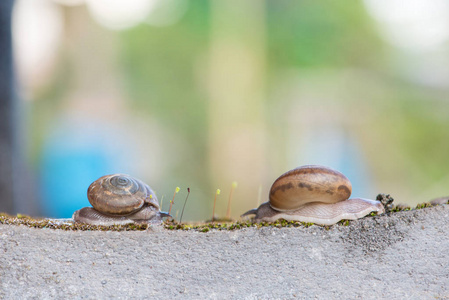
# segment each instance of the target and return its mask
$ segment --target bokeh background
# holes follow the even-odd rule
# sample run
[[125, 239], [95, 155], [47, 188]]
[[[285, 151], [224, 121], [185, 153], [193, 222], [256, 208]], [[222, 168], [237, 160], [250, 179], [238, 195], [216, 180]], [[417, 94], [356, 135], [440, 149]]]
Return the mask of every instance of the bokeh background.
[[389, 193], [400, 203], [412, 205], [449, 194], [449, 2], [442, 0], [384, 0], [346, 1], [178, 0], [16, 0], [12, 17], [13, 44], [18, 87], [20, 143], [31, 177], [22, 188], [29, 190], [34, 203], [20, 204], [24, 199], [16, 199], [15, 210], [50, 217], [70, 217], [73, 211], [87, 205], [86, 190], [92, 181], [107, 173], [128, 173], [145, 181], [154, 189], [166, 211], [176, 186], [182, 188], [175, 200], [174, 212], [181, 210], [189, 186], [191, 193], [183, 219], [192, 221], [210, 219], [216, 188], [221, 189], [216, 210], [217, 216], [224, 216], [233, 181], [239, 183], [233, 193], [232, 216], [236, 216], [266, 200], [271, 183], [283, 172], [303, 164], [323, 164], [337, 169], [347, 175], [353, 184], [353, 196], [373, 198], [380, 192]]

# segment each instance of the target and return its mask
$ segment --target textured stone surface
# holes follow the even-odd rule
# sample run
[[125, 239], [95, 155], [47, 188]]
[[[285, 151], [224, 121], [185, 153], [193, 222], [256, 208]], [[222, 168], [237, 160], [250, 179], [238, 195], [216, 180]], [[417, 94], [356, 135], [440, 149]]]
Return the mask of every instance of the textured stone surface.
[[100, 299], [104, 298], [205, 299], [230, 299], [317, 298], [321, 299], [350, 298], [377, 299], [381, 298], [424, 299], [449, 299], [449, 204], [434, 207], [353, 221], [349, 226], [336, 225], [327, 230], [323, 227], [313, 226], [306, 228], [250, 228], [232, 231], [211, 231], [207, 233], [179, 231], [169, 231], [159, 227], [144, 232], [93, 232], [85, 231], [69, 232], [47, 229], [31, 229], [24, 226], [0, 225], [0, 295], [6, 299], [41, 298], [79, 298]]

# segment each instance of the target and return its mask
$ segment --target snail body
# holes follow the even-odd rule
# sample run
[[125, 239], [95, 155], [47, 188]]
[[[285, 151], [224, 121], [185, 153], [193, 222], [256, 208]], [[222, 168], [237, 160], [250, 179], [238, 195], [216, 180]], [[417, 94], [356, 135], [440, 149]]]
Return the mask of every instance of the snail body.
[[149, 186], [137, 179], [125, 174], [113, 174], [100, 177], [89, 186], [87, 193], [88, 199], [93, 207], [85, 207], [77, 211], [73, 215], [74, 222], [84, 223], [92, 225], [102, 225], [106, 226], [113, 225], [118, 225], [134, 223], [154, 223], [161, 222], [162, 218], [170, 215], [160, 211], [159, 203], [155, 194]]
[[343, 219], [354, 220], [365, 216], [371, 212], [384, 213], [384, 207], [380, 201], [358, 198], [349, 199], [352, 191], [352, 187], [348, 178], [341, 173], [328, 167], [320, 166], [309, 165], [296, 168], [281, 175], [272, 185], [269, 196], [269, 201], [262, 204], [256, 209], [252, 209], [241, 216], [255, 214], [255, 221], [265, 221], [270, 222], [279, 219], [285, 219], [291, 221], [309, 222], [324, 225], [332, 225]]

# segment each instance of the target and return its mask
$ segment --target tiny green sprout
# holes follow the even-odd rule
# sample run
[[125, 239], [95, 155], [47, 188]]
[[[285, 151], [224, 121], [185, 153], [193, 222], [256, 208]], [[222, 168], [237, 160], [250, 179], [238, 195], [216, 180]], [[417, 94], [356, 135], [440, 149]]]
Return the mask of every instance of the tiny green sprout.
[[188, 187], [187, 189], [188, 193], [186, 197], [185, 201], [181, 214], [180, 221], [178, 222], [182, 223], [182, 219], [184, 210], [187, 202], [187, 200], [190, 194], [190, 188]]
[[178, 187], [176, 187], [173, 197], [174, 198], [170, 201], [170, 205], [168, 214], [171, 214], [171, 210], [174, 203], [175, 196], [180, 190], [180, 188]]
[[259, 207], [261, 203], [262, 195], [262, 186], [260, 183], [258, 191], [258, 199], [257, 206], [255, 207]]
[[430, 203], [421, 203], [417, 205], [416, 208], [416, 209], [420, 209], [430, 207], [433, 205]]
[[238, 184], [237, 183], [236, 181], [233, 181], [231, 187], [231, 188], [228, 204], [226, 216], [227, 219], [230, 219], [231, 213], [231, 206], [232, 196], [234, 189], [236, 189]]
[[217, 194], [218, 196], [221, 192], [221, 190], [219, 189], [217, 189], [215, 194], [214, 201], [212, 216], [212, 222], [214, 222], [215, 218], [214, 220], [215, 216], [215, 210], [216, 204]]
[[162, 211], [163, 205], [164, 194], [161, 199], [160, 207]]
[[405, 204], [397, 204], [399, 205], [395, 205], [392, 210], [393, 212], [406, 211], [411, 209], [410, 206], [409, 206]]

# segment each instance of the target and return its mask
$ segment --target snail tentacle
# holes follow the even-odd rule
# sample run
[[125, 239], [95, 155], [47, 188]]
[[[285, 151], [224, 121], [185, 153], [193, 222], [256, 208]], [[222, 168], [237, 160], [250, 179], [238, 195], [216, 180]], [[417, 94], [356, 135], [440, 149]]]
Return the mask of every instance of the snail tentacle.
[[241, 217], [245, 217], [244, 216], [255, 214], [253, 215], [257, 214], [257, 210], [259, 210], [255, 208], [253, 209], [252, 209], [248, 211], [241, 215]]
[[164, 212], [160, 211], [159, 214], [162, 218], [164, 217], [168, 217], [172, 218], [172, 217], [168, 212]]

